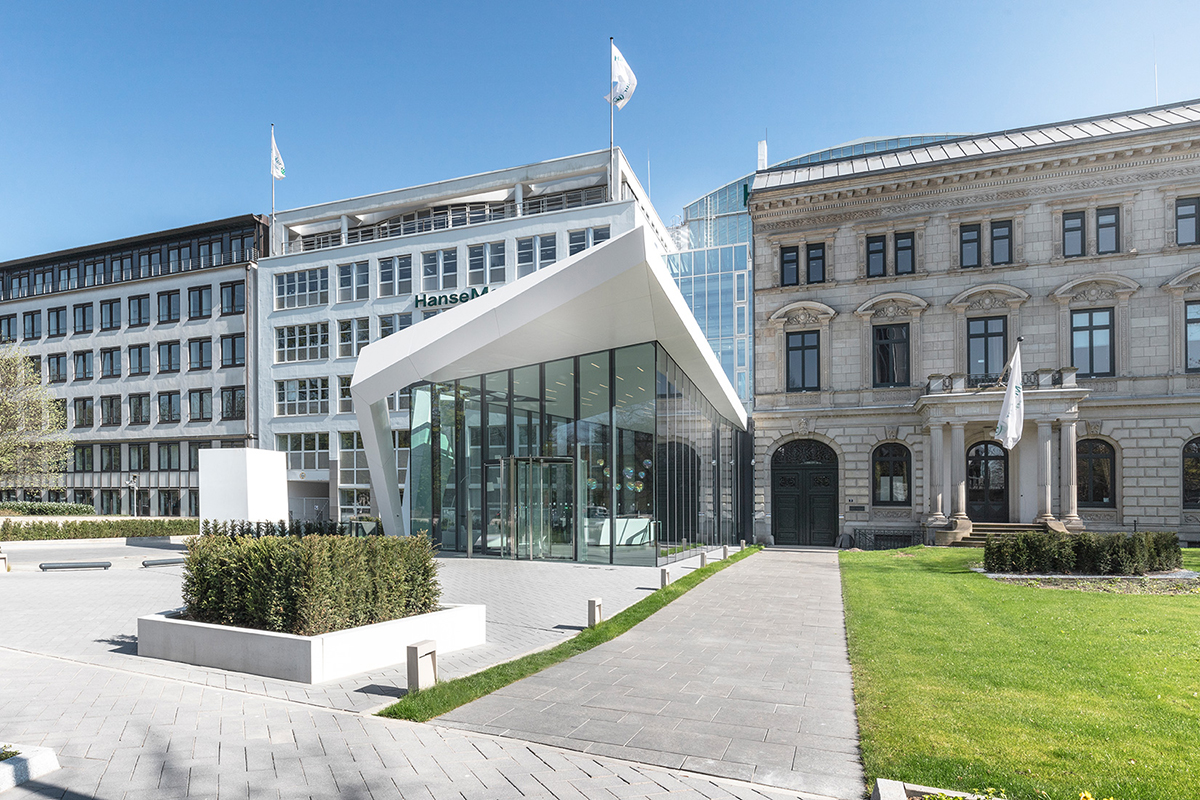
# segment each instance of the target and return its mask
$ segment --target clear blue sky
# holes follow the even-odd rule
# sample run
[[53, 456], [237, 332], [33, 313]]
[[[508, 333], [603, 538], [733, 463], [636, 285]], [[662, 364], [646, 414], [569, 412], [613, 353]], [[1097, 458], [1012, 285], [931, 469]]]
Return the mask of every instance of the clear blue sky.
[[768, 130], [772, 162], [865, 136], [955, 131], [981, 132], [1154, 105], [1156, 49], [1161, 103], [1200, 97], [1200, 4], [1195, 0], [1140, 2], [810, 2], [300, 3], [215, 2], [3, 3], [0, 19], [0, 261], [249, 212], [270, 212], [269, 123], [274, 122], [289, 176], [276, 187], [278, 208], [291, 208], [607, 147], [607, 38], [613, 35], [640, 80], [636, 95], [617, 117], [617, 138], [644, 181], [649, 155], [653, 201], [667, 221], [695, 198], [754, 169], [756, 141]]

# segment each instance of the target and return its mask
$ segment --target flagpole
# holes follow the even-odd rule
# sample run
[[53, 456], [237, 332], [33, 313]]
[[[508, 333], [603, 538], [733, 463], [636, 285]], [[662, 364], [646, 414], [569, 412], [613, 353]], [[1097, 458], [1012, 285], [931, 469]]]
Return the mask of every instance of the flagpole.
[[609, 189], [609, 200], [611, 201], [616, 199], [613, 189], [613, 182], [616, 176], [616, 171], [614, 165], [614, 114], [615, 98], [613, 95], [612, 85], [615, 79], [614, 72], [614, 62], [612, 54], [614, 43], [613, 37], [610, 37], [610, 53], [609, 57], [610, 65], [610, 144], [609, 177], [608, 185]]
[[269, 239], [270, 245], [270, 253], [274, 256], [275, 218], [275, 187], [274, 166], [274, 124], [271, 122], [271, 134], [273, 147], [272, 154], [271, 183], [271, 227]]

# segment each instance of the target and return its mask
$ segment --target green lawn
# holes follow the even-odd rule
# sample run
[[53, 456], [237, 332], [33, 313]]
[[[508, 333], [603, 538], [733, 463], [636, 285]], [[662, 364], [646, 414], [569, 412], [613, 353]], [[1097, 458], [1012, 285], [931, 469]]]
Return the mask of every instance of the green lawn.
[[[1085, 788], [1098, 798], [1165, 800], [1200, 798], [1200, 595], [1123, 595], [1046, 589], [997, 583], [967, 569], [982, 558], [982, 549], [913, 548], [903, 551], [842, 553], [840, 559], [865, 769], [870, 780], [881, 777], [964, 791], [997, 787], [1018, 800], [1076, 800]], [[1200, 551], [1184, 551], [1184, 567], [1200, 570]]]

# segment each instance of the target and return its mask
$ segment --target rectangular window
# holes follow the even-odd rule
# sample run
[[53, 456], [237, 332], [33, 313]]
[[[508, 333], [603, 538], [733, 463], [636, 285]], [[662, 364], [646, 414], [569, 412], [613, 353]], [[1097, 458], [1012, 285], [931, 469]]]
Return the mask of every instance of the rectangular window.
[[49, 383], [62, 383], [67, 381], [67, 362], [65, 354], [53, 354], [46, 357], [47, 365], [47, 379]]
[[91, 398], [76, 398], [74, 401], [74, 428], [91, 428], [94, 424], [94, 400]]
[[158, 323], [174, 323], [180, 321], [180, 295], [179, 291], [171, 291], [158, 293]]
[[436, 291], [439, 287], [438, 258], [438, 254], [436, 251], [422, 253], [422, 287], [424, 291]]
[[130, 414], [130, 424], [150, 424], [150, 395], [146, 394], [137, 394], [129, 396]]
[[577, 254], [587, 248], [587, 230], [568, 231], [568, 256]]
[[1200, 227], [1198, 227], [1198, 211], [1200, 211], [1200, 198], [1183, 198], [1176, 201], [1176, 244], [1181, 246], [1188, 245], [1194, 245], [1200, 243]]
[[339, 330], [338, 357], [350, 357], [357, 356], [362, 349], [369, 343], [369, 318], [357, 318], [359, 319], [339, 320]]
[[338, 376], [338, 413], [354, 413], [353, 401], [350, 389], [352, 376]]
[[886, 236], [871, 236], [866, 238], [867, 277], [880, 277], [886, 275]]
[[380, 334], [381, 339], [391, 335], [396, 332], [410, 327], [412, 323], [412, 312], [407, 312], [402, 314], [393, 314], [383, 315], [379, 317]]
[[66, 332], [66, 307], [60, 307], [47, 310], [47, 337], [65, 336]]
[[798, 270], [799, 260], [799, 247], [795, 246], [781, 247], [781, 286], [796, 286], [799, 282], [799, 274]]
[[412, 259], [410, 254], [393, 258], [380, 258], [379, 263], [379, 297], [406, 295], [412, 293], [411, 268]]
[[100, 515], [119, 515], [121, 512], [121, 498], [122, 490], [116, 489], [102, 489], [100, 492]]
[[119, 348], [110, 348], [100, 350], [101, 360], [102, 378], [118, 378], [121, 374], [121, 356]]
[[17, 319], [16, 315], [7, 315], [0, 317], [0, 342], [7, 343], [16, 341], [16, 333]]
[[287, 454], [287, 468], [293, 470], [329, 469], [329, 433], [297, 433], [291, 434], [276, 435], [276, 449]]
[[180, 342], [176, 341], [171, 342], [163, 342], [158, 344], [158, 370], [159, 374], [166, 373], [180, 372], [181, 356]]
[[967, 321], [968, 371], [971, 376], [978, 376], [983, 380], [999, 380], [1007, 360], [1006, 317], [972, 318]]
[[28, 356], [28, 362], [30, 370], [36, 381], [36, 382], [41, 383], [41, 372], [42, 360], [41, 356]]
[[245, 334], [235, 334], [221, 337], [221, 367], [241, 367], [245, 365]]
[[440, 255], [442, 267], [442, 282], [441, 289], [447, 289], [456, 288], [458, 284], [457, 279], [458, 275], [457, 258], [457, 249], [442, 250]]
[[117, 444], [99, 445], [100, 457], [100, 472], [121, 472], [121, 445]]
[[1186, 370], [1190, 372], [1200, 372], [1200, 302], [1188, 302], [1185, 309], [1186, 347]]
[[157, 394], [158, 406], [158, 422], [163, 423], [171, 423], [181, 421], [181, 399], [180, 392], [177, 391], [173, 392], [165, 392]]
[[121, 301], [117, 299], [100, 302], [100, 330], [115, 330], [121, 328]]
[[198, 389], [189, 391], [189, 420], [194, 422], [197, 421], [212, 421], [212, 389]]
[[821, 283], [825, 281], [826, 259], [826, 250], [824, 242], [817, 244], [811, 244], [807, 246], [807, 282], [811, 284], [816, 283]]
[[991, 264], [996, 265], [1012, 264], [1012, 221], [996, 221], [991, 223]]
[[189, 341], [189, 370], [193, 371], [198, 370], [206, 370], [211, 369], [212, 359], [212, 341], [208, 338], [194, 339]]
[[41, 311], [25, 312], [23, 319], [24, 327], [24, 334], [23, 338], [26, 340], [35, 340], [40, 339], [42, 334], [41, 315]]
[[904, 324], [873, 326], [874, 350], [873, 354], [874, 372], [874, 386], [879, 387], [910, 386], [909, 363], [909, 324]]
[[222, 420], [236, 420], [245, 418], [246, 395], [244, 385], [234, 387], [225, 387], [220, 390]]
[[90, 380], [94, 377], [93, 366], [93, 355], [92, 351], [86, 351], [84, 352], [78, 352], [73, 354], [74, 364], [74, 380], [79, 381]]
[[220, 285], [221, 315], [243, 314], [245, 310], [245, 282], [240, 282], [225, 283]]
[[1120, 234], [1119, 229], [1119, 207], [1114, 207], [1097, 209], [1097, 254], [1104, 254], [1115, 253], [1119, 251]]
[[188, 443], [188, 467], [189, 471], [198, 471], [200, 464], [200, 453], [202, 450], [211, 449], [212, 445], [210, 441], [193, 441]]
[[599, 244], [610, 239], [610, 226], [597, 226], [597, 227], [590, 229], [593, 245]]
[[506, 257], [505, 242], [501, 241], [491, 243], [487, 245], [488, 257], [488, 276], [489, 283], [504, 283], [506, 276]]
[[121, 424], [121, 396], [106, 396], [100, 398], [101, 414], [101, 425], [106, 426], [117, 426]]
[[516, 240], [516, 256], [517, 276], [518, 278], [526, 276], [536, 270], [536, 260], [535, 237], [521, 238]]
[[961, 225], [960, 230], [960, 263], [962, 268], [974, 268], [980, 266], [980, 225], [975, 224], [971, 225]]
[[158, 494], [158, 516], [163, 517], [177, 517], [181, 516], [181, 507], [180, 490], [176, 489], [159, 489]]
[[325, 322], [311, 324], [281, 327], [275, 329], [276, 339], [276, 363], [284, 363], [327, 359], [329, 355], [329, 324]]
[[485, 245], [480, 244], [468, 246], [468, 285], [483, 285], [486, 281], [486, 268]]
[[339, 434], [340, 441], [339, 464], [339, 482], [343, 485], [370, 485], [370, 477], [361, 436], [358, 432], [343, 432]]
[[1063, 257], [1078, 257], [1084, 255], [1084, 230], [1085, 212], [1069, 212], [1063, 214]]
[[1114, 309], [1092, 309], [1072, 312], [1072, 365], [1077, 368], [1079, 377], [1111, 376], [1115, 374], [1113, 346], [1114, 332]]
[[553, 233], [537, 236], [539, 256], [538, 269], [544, 269], [557, 261], [557, 235]]
[[143, 375], [149, 375], [151, 370], [150, 361], [150, 349], [148, 344], [136, 345], [128, 347], [129, 367], [129, 374], [132, 376]]
[[364, 261], [351, 264], [338, 265], [338, 302], [345, 302], [369, 299], [369, 262]]
[[150, 445], [147, 443], [129, 444], [129, 469], [132, 471], [145, 471], [151, 469], [150, 458]]
[[912, 232], [894, 234], [895, 260], [895, 275], [911, 274], [915, 273], [915, 248], [914, 244], [915, 238]]
[[76, 334], [93, 332], [93, 307], [91, 303], [74, 306], [74, 323], [73, 332]]
[[211, 286], [201, 286], [188, 288], [189, 310], [189, 319], [196, 319], [207, 318], [211, 316], [212, 308], [212, 293]]
[[[172, 470], [177, 471], [181, 469], [180, 452], [180, 443], [176, 442], [161, 442], [157, 444], [158, 466], [158, 470], [163, 471]], [[160, 499], [164, 491], [160, 490]]]
[[149, 324], [150, 320], [150, 316], [149, 295], [133, 297], [128, 299], [129, 317], [128, 323], [130, 327], [144, 326]]
[[820, 389], [819, 371], [820, 367], [819, 342], [819, 331], [807, 331], [787, 334], [787, 391], [814, 391]]
[[286, 416], [329, 414], [329, 378], [322, 377], [280, 381], [276, 381], [276, 416]]
[[92, 445], [76, 445], [73, 450], [73, 472], [92, 472], [94, 468], [93, 457], [93, 449]]
[[275, 308], [279, 310], [329, 304], [328, 280], [328, 268], [322, 268], [275, 275]]

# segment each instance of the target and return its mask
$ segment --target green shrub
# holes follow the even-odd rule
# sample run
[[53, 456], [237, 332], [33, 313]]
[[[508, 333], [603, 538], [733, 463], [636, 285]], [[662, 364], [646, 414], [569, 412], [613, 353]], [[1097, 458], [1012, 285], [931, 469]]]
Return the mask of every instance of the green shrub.
[[205, 534], [217, 534], [236, 537], [245, 536], [256, 538], [267, 536], [298, 536], [319, 535], [366, 536], [383, 535], [378, 519], [371, 519], [353, 522], [337, 522], [329, 520], [296, 520], [272, 522], [220, 521], [206, 519], [201, 522], [200, 533]]
[[1053, 573], [1095, 575], [1137, 575], [1180, 568], [1182, 564], [1182, 555], [1176, 534], [1170, 532], [1100, 533], [1084, 532], [1076, 534], [1053, 532], [1030, 531], [1004, 537], [989, 536], [985, 548], [984, 566], [987, 571], [994, 573]]
[[241, 535], [237, 536], [209, 533], [190, 540], [182, 590], [187, 616], [190, 620], [311, 636], [437, 610], [440, 596], [432, 547], [425, 537]]
[[6, 518], [0, 525], [0, 541], [60, 540], [71, 539], [180, 536], [197, 534], [199, 530], [198, 520], [192, 519], [153, 518], [119, 519], [94, 518], [86, 521], [40, 522], [17, 522]]
[[93, 506], [86, 504], [58, 502], [40, 502], [6, 501], [0, 503], [0, 511], [9, 511], [21, 516], [70, 516], [95, 515], [95, 510]]

